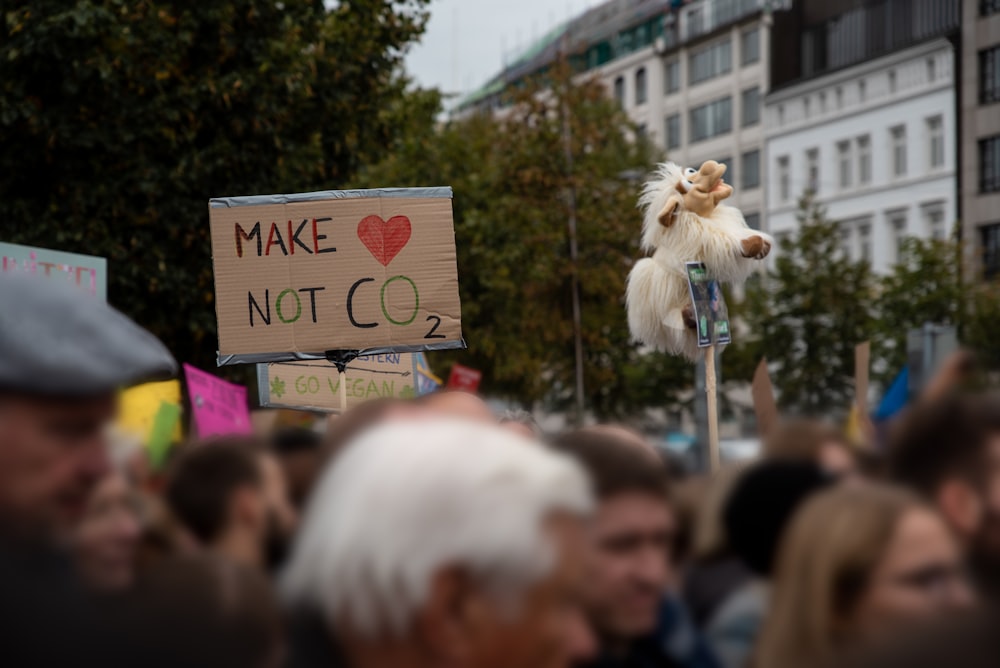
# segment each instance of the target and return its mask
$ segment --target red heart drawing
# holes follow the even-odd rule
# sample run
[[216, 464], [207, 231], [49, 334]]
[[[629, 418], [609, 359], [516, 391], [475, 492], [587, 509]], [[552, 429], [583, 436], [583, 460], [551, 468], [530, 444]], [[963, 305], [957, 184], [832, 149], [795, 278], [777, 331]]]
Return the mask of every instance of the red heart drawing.
[[379, 215], [370, 215], [361, 220], [358, 225], [357, 234], [359, 238], [375, 259], [386, 267], [405, 246], [411, 238], [411, 224], [407, 216], [393, 216], [386, 222]]

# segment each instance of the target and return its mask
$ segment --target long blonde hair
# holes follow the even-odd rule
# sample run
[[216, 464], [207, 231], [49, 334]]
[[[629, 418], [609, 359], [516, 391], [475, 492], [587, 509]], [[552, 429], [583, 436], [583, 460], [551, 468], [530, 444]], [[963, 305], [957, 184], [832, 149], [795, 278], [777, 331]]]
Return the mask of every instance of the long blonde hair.
[[768, 615], [758, 641], [753, 662], [754, 668], [791, 668], [822, 666], [832, 661], [851, 640], [845, 632], [845, 622], [853, 614], [903, 515], [924, 505], [916, 496], [902, 489], [884, 485], [867, 484], [862, 486], [840, 486], [816, 495], [796, 514], [781, 543]]

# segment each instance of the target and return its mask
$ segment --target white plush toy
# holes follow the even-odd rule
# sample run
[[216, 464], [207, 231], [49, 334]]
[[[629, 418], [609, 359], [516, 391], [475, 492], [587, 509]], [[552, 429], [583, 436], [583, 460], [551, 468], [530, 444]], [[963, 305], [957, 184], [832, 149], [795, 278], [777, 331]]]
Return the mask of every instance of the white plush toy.
[[697, 342], [693, 309], [689, 293], [685, 262], [704, 261], [710, 278], [726, 283], [741, 283], [753, 273], [755, 261], [767, 257], [772, 245], [771, 237], [748, 227], [740, 210], [719, 203], [733, 193], [732, 187], [723, 181], [726, 166], [710, 160], [701, 165], [700, 169], [683, 169], [672, 163], [661, 164], [653, 180], [646, 183], [639, 201], [644, 214], [641, 247], [653, 255], [639, 260], [629, 274], [626, 295], [629, 328], [635, 339], [658, 349], [695, 360], [702, 354]]

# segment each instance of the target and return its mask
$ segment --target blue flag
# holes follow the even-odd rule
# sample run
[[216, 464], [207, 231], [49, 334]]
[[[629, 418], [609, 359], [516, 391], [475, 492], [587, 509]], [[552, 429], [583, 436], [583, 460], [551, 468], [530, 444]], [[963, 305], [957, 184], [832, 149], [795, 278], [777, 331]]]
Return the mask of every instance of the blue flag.
[[892, 383], [886, 392], [873, 417], [876, 421], [880, 421], [888, 419], [900, 411], [908, 403], [908, 367], [904, 366]]

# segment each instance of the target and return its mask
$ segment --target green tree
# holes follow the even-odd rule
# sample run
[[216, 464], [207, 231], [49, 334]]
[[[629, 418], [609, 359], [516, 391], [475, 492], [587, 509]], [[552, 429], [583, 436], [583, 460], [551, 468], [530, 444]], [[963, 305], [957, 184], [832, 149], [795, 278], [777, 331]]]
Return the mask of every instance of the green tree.
[[[875, 280], [867, 263], [851, 261], [841, 252], [838, 224], [827, 219], [824, 210], [807, 194], [800, 200], [797, 231], [779, 246], [773, 272], [747, 283], [747, 297], [737, 310], [749, 329], [740, 350], [733, 357], [755, 360], [765, 356], [774, 367], [771, 375], [779, 394], [779, 404], [788, 411], [809, 414], [828, 414], [832, 411], [845, 410], [853, 398], [854, 346], [870, 338], [874, 327]], [[740, 367], [746, 373], [750, 365], [745, 364]]]
[[110, 301], [162, 337], [179, 358], [204, 366], [213, 365], [216, 345], [207, 202], [210, 197], [343, 187], [360, 164], [375, 158], [398, 130], [392, 111], [406, 83], [399, 75], [403, 51], [423, 30], [427, 0], [352, 0], [327, 11], [323, 1], [217, 0], [183, 3], [160, 0], [10, 0], [0, 20], [0, 173], [0, 210], [5, 240], [108, 257]]
[[906, 363], [906, 336], [910, 329], [919, 327], [925, 322], [958, 325], [961, 318], [963, 293], [959, 268], [957, 245], [950, 241], [909, 238], [902, 242], [900, 260], [882, 280], [876, 306], [878, 316], [876, 325], [877, 333], [873, 342], [883, 363], [881, 373], [875, 372], [874, 377], [883, 382], [889, 382]]
[[[693, 376], [687, 363], [663, 355], [643, 353], [630, 341], [624, 311], [624, 280], [637, 254], [641, 220], [635, 208], [638, 187], [632, 176], [649, 168], [657, 160], [653, 147], [635, 129], [597, 81], [574, 83], [567, 68], [558, 66], [514, 95], [498, 117], [478, 116], [436, 125], [433, 100], [424, 94], [406, 121], [416, 125], [382, 162], [363, 172], [360, 185], [451, 185], [456, 193], [454, 203], [464, 332], [469, 345], [468, 351], [436, 354], [434, 360], [457, 361], [483, 370], [487, 391], [527, 404], [542, 400], [559, 409], [572, 406], [574, 394], [574, 350], [571, 305], [572, 266], [568, 243], [569, 191], [574, 190], [578, 231], [582, 323], [587, 408], [603, 417], [632, 415], [645, 407], [671, 404]], [[566, 159], [563, 119], [568, 119], [572, 165]]]

